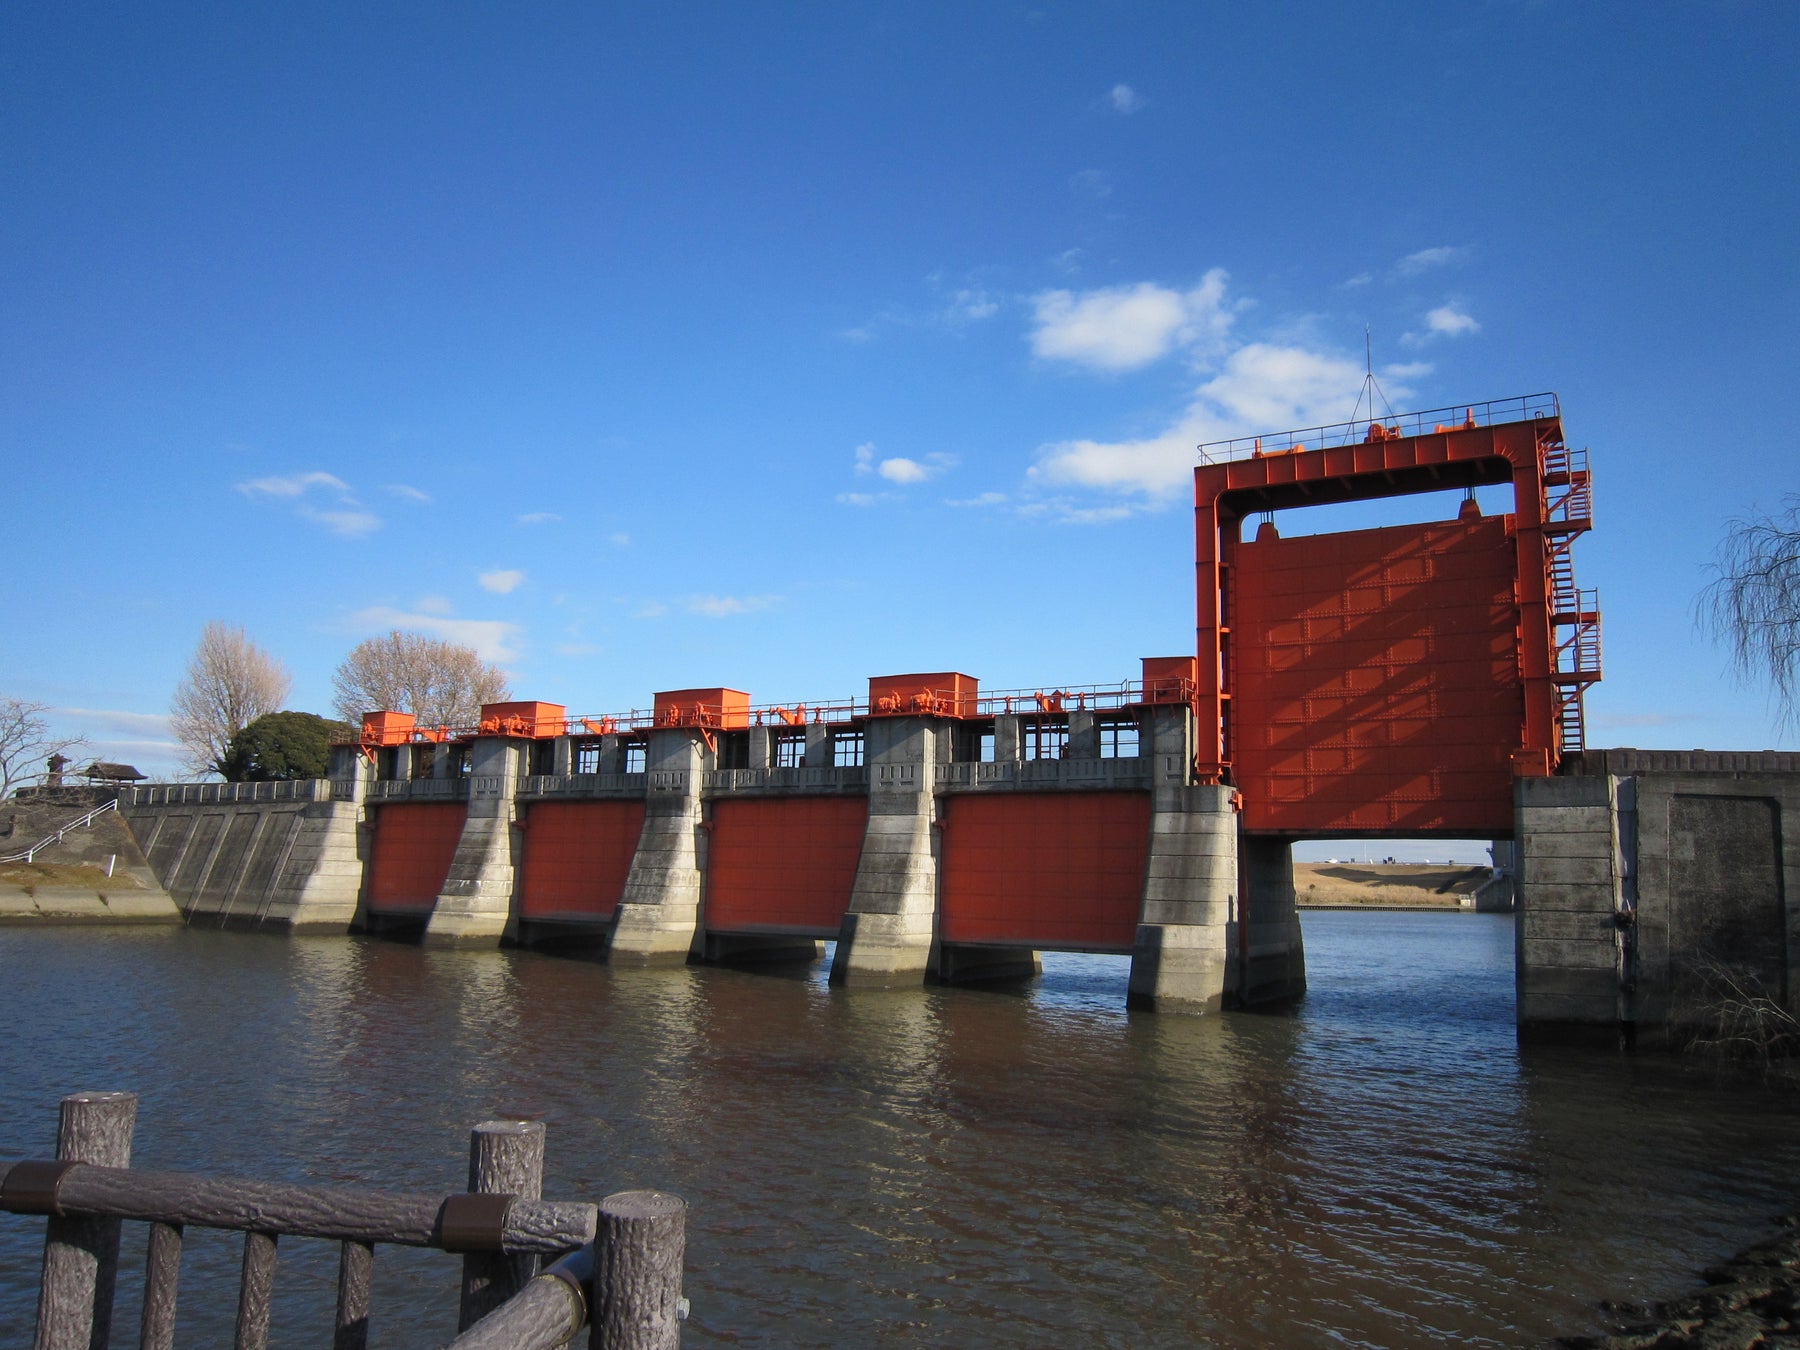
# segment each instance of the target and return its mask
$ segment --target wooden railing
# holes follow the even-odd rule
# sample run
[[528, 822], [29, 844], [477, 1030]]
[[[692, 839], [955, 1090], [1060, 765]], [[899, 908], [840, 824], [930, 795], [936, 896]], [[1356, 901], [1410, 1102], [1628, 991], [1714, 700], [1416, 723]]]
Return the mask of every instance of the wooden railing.
[[[374, 1249], [379, 1243], [430, 1248], [463, 1255], [458, 1346], [534, 1350], [567, 1344], [593, 1314], [592, 1346], [616, 1350], [670, 1350], [679, 1345], [686, 1205], [677, 1197], [654, 1191], [622, 1191], [599, 1204], [541, 1200], [544, 1133], [541, 1122], [491, 1121], [471, 1133], [469, 1191], [446, 1197], [276, 1183], [134, 1169], [129, 1166], [137, 1103], [135, 1093], [79, 1093], [62, 1100], [56, 1160], [0, 1162], [0, 1210], [48, 1218], [34, 1350], [80, 1350], [109, 1343], [122, 1221], [142, 1221], [150, 1226], [140, 1346], [162, 1350], [172, 1346], [183, 1233], [189, 1227], [243, 1232], [244, 1250], [234, 1343], [238, 1350], [259, 1350], [268, 1342], [278, 1238], [324, 1238], [341, 1244], [333, 1350], [362, 1350], [368, 1339]], [[561, 1253], [565, 1257], [539, 1276], [540, 1259]]]

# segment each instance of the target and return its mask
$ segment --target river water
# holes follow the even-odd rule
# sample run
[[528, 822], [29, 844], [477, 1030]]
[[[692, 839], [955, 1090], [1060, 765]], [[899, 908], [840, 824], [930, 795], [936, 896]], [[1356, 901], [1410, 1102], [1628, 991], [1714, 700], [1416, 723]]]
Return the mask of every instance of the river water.
[[[60, 1095], [94, 1087], [139, 1091], [138, 1165], [442, 1193], [462, 1188], [469, 1125], [494, 1115], [540, 1116], [550, 1126], [546, 1194], [583, 1199], [638, 1185], [671, 1189], [690, 1201], [687, 1345], [1321, 1346], [1528, 1345], [1597, 1326], [1597, 1301], [1680, 1293], [1699, 1267], [1766, 1233], [1771, 1217], [1800, 1206], [1800, 1094], [1612, 1051], [1520, 1050], [1512, 1026], [1512, 919], [1488, 914], [1319, 913], [1304, 916], [1311, 993], [1296, 1012], [1192, 1018], [1125, 1013], [1122, 959], [1050, 956], [1041, 979], [1019, 989], [842, 994], [824, 984], [824, 966], [789, 977], [712, 969], [643, 972], [523, 952], [440, 952], [364, 939], [276, 939], [194, 931], [0, 930], [0, 1158], [48, 1154]], [[454, 1334], [456, 1258], [378, 1250], [373, 1343], [435, 1345]], [[275, 1344], [328, 1345], [336, 1249], [294, 1239], [282, 1244]], [[194, 1232], [184, 1260], [180, 1343], [229, 1345], [238, 1241]], [[41, 1223], [0, 1215], [0, 1347], [28, 1345]], [[134, 1344], [141, 1229], [130, 1225], [114, 1343]]]

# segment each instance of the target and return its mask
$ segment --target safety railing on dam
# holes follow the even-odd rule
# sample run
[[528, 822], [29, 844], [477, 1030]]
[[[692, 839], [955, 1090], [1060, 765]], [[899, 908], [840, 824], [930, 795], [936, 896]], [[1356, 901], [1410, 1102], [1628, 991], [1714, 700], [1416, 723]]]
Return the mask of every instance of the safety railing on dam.
[[[362, 1350], [369, 1342], [375, 1247], [382, 1244], [434, 1249], [463, 1256], [456, 1347], [531, 1350], [567, 1344], [593, 1316], [593, 1345], [619, 1350], [663, 1350], [680, 1345], [686, 1206], [679, 1197], [656, 1191], [620, 1191], [597, 1204], [540, 1199], [545, 1129], [538, 1121], [485, 1121], [470, 1133], [469, 1191], [444, 1196], [399, 1194], [358, 1187], [301, 1185], [132, 1169], [130, 1161], [138, 1098], [128, 1092], [88, 1092], [62, 1099], [56, 1159], [0, 1162], [0, 1210], [47, 1219], [35, 1339], [35, 1350], [80, 1350], [110, 1343], [123, 1220], [150, 1227], [139, 1345], [155, 1350], [173, 1346], [184, 1231], [193, 1228], [242, 1232], [244, 1244], [234, 1343], [238, 1350], [260, 1350], [269, 1343], [280, 1237], [324, 1239], [340, 1244], [333, 1350]], [[564, 1257], [540, 1275], [541, 1258]]]
[[733, 769], [708, 771], [703, 774], [702, 787], [709, 792], [801, 792], [860, 791], [868, 787], [868, 769], [864, 766], [792, 766], [751, 769]]
[[468, 778], [425, 778], [390, 780], [375, 780], [368, 785], [370, 800], [445, 801], [465, 801], [470, 794], [470, 782]]
[[611, 796], [642, 796], [646, 790], [647, 774], [641, 772], [630, 772], [559, 775], [531, 775], [521, 779], [518, 795], [525, 798]]
[[934, 767], [935, 782], [940, 790], [963, 791], [1063, 788], [1094, 790], [1148, 789], [1151, 785], [1152, 761], [1143, 757], [1066, 758], [997, 762], [942, 763]]
[[277, 802], [331, 801], [339, 795], [330, 779], [303, 779], [262, 782], [162, 784], [128, 788], [121, 790], [120, 801], [126, 808], [184, 805]]

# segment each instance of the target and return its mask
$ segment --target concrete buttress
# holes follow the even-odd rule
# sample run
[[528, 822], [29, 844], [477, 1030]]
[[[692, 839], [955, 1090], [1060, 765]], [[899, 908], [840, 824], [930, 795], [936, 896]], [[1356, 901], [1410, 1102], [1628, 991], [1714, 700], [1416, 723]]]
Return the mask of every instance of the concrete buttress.
[[610, 942], [610, 958], [615, 964], [686, 964], [696, 944], [704, 863], [701, 854], [703, 776], [708, 754], [701, 731], [684, 728], [663, 728], [652, 733], [646, 754], [646, 817], [614, 921]]
[[467, 818], [452, 863], [422, 936], [425, 946], [498, 945], [508, 928], [516, 886], [517, 862], [514, 833], [517, 787], [529, 743], [509, 738], [483, 736], [473, 741]]
[[938, 868], [933, 836], [935, 813], [935, 767], [941, 725], [933, 718], [903, 716], [870, 719], [866, 733], [870, 775], [869, 817], [849, 907], [843, 919], [830, 977], [833, 984], [851, 987], [885, 987], [922, 984], [930, 962], [936, 924]]

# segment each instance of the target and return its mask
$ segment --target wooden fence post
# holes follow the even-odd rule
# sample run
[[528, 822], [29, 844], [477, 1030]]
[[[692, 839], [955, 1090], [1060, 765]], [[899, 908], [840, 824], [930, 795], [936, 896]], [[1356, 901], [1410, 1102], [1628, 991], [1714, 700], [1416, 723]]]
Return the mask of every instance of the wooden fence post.
[[[546, 1126], [540, 1121], [493, 1120], [480, 1123], [471, 1130], [468, 1189], [471, 1193], [507, 1194], [530, 1199], [541, 1198]], [[463, 1331], [525, 1287], [538, 1273], [539, 1257], [529, 1254], [484, 1253], [465, 1254], [458, 1328]]]
[[676, 1350], [680, 1343], [686, 1204], [679, 1196], [652, 1190], [617, 1192], [601, 1202], [597, 1235], [590, 1345], [596, 1350]]
[[[54, 1217], [47, 1223], [35, 1343], [36, 1350], [104, 1350], [109, 1341], [120, 1237], [119, 1219]], [[62, 1098], [56, 1158], [114, 1167], [129, 1167], [138, 1100], [136, 1094], [125, 1092], [84, 1092]]]

